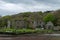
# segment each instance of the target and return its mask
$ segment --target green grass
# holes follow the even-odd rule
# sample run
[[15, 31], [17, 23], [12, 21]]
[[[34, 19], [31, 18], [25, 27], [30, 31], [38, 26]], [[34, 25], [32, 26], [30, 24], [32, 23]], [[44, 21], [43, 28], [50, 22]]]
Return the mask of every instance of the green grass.
[[46, 30], [38, 29], [16, 29], [7, 28], [3, 29], [0, 29], [0, 32], [4, 32], [13, 33], [20, 34], [27, 33], [25, 34], [32, 33], [38, 33], [42, 34], [47, 33], [52, 33], [54, 31], [52, 30], [48, 30], [44, 29]]

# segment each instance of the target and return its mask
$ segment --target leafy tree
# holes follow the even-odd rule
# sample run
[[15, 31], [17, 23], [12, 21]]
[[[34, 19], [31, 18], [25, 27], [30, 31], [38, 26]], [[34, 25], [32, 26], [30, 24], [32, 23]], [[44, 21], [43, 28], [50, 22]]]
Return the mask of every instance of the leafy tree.
[[30, 12], [26, 12], [22, 13], [23, 15], [21, 16], [25, 17], [29, 17], [31, 15], [29, 14], [33, 14]]
[[11, 20], [11, 16], [7, 15], [8, 16], [3, 16], [2, 19], [5, 20]]
[[60, 10], [57, 10], [53, 13], [56, 18], [55, 24], [60, 26]]
[[43, 17], [43, 20], [46, 22], [50, 21], [53, 22], [56, 20], [55, 16], [53, 14], [49, 13], [47, 15]]
[[11, 20], [11, 16], [4, 16], [0, 18], [0, 27], [8, 26], [7, 25], [7, 21], [10, 20]]

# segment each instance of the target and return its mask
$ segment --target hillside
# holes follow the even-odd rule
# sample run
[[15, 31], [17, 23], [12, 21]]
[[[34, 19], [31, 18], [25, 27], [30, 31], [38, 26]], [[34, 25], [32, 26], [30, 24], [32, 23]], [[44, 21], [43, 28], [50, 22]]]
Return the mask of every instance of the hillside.
[[25, 22], [28, 21], [26, 24], [27, 25], [31, 24], [30, 25], [32, 24], [28, 23], [32, 21], [33, 23], [34, 21], [39, 22], [45, 22], [45, 23], [49, 21], [54, 22], [52, 23], [56, 26], [57, 24], [59, 27], [60, 23], [60, 13], [59, 15], [60, 11], [60, 10], [55, 10], [57, 11], [50, 11], [40, 12], [42, 11], [36, 12], [28, 12], [20, 13], [13, 15], [10, 16], [8, 15], [0, 18], [0, 26], [3, 27], [8, 25], [7, 22], [8, 20], [12, 22], [13, 21], [20, 20], [24, 20]]

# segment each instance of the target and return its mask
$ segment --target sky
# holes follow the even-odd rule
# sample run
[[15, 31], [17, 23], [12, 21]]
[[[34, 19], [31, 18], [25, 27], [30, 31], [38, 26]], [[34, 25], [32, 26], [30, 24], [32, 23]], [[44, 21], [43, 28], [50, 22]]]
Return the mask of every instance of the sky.
[[23, 12], [27, 12], [40, 11], [53, 10], [55, 10], [60, 9], [60, 0], [0, 0], [0, 15], [4, 16], [7, 15], [11, 15]]

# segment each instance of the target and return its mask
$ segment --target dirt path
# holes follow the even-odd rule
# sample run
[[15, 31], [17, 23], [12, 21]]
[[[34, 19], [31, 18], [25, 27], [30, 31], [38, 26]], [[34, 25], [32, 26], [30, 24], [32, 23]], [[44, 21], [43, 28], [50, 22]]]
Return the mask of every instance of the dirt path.
[[48, 38], [46, 37], [0, 37], [0, 40], [46, 40]]
[[51, 36], [39, 35], [31, 35], [33, 36], [29, 35], [30, 36], [26, 35], [21, 35], [21, 36], [9, 37], [0, 37], [0, 40], [60, 40], [60, 36]]

